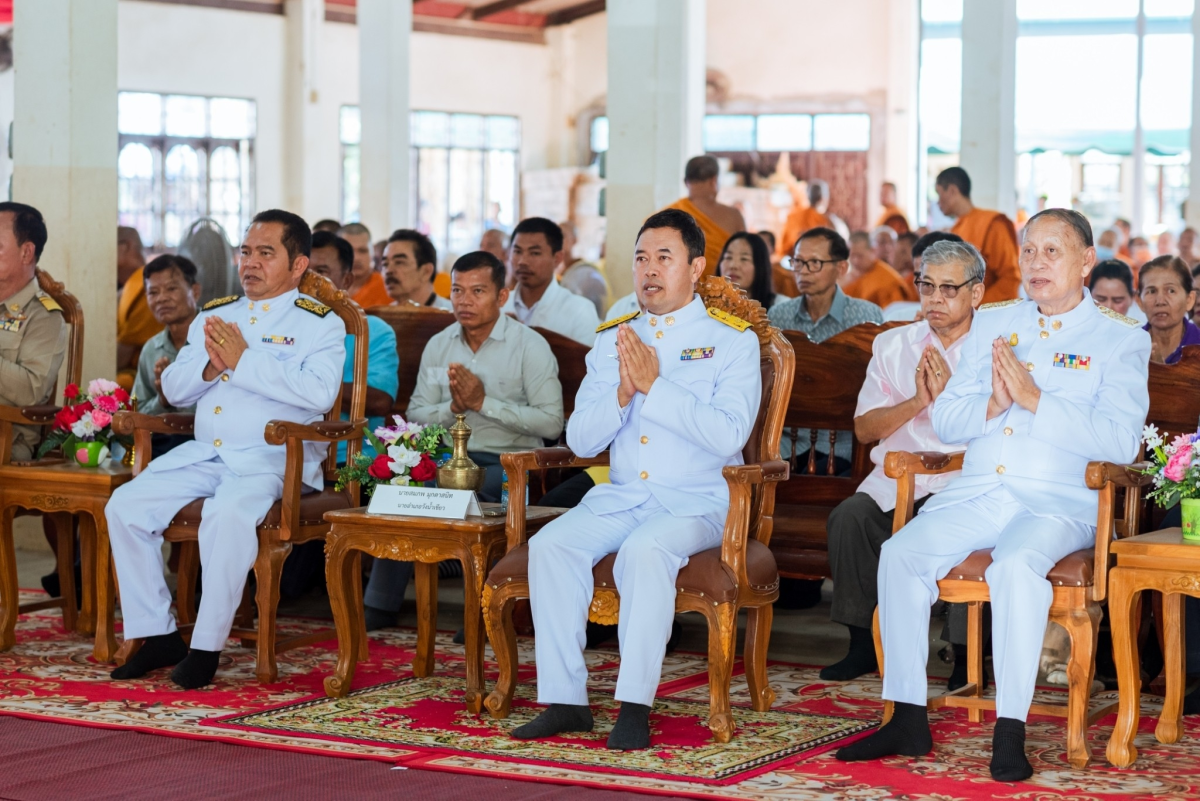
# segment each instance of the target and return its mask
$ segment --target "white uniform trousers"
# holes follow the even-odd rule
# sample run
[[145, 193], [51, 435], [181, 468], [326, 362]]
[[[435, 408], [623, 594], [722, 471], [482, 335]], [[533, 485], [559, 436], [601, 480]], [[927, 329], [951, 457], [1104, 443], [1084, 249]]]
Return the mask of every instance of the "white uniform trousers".
[[106, 508], [111, 547], [118, 577], [125, 638], [137, 638], [165, 634], [177, 629], [169, 610], [172, 598], [165, 582], [161, 545], [163, 531], [181, 508], [197, 498], [206, 498], [198, 534], [204, 587], [190, 645], [200, 650], [217, 651], [223, 650], [258, 550], [255, 529], [282, 493], [282, 478], [272, 474], [236, 475], [217, 457], [197, 464], [160, 472], [146, 472], [116, 491]]
[[927, 667], [930, 609], [938, 595], [936, 582], [975, 550], [993, 547], [993, 561], [986, 574], [992, 605], [993, 664], [997, 680], [997, 716], [1025, 721], [1032, 700], [1053, 588], [1045, 576], [1061, 558], [1094, 544], [1095, 528], [1069, 518], [1037, 516], [1029, 512], [1002, 486], [959, 504], [922, 513], [883, 544], [878, 577], [879, 609], [885, 658], [883, 699], [924, 706], [927, 702]]
[[587, 619], [594, 588], [592, 568], [609, 553], [617, 552], [614, 575], [620, 597], [619, 638], [621, 659], [615, 699], [651, 706], [659, 685], [664, 654], [674, 618], [676, 576], [692, 554], [720, 545], [725, 513], [691, 517], [674, 517], [652, 498], [635, 509], [600, 516], [581, 506], [572, 509], [529, 539], [530, 598], [536, 634], [535, 643], [539, 703], [587, 705], [587, 670], [583, 655]]

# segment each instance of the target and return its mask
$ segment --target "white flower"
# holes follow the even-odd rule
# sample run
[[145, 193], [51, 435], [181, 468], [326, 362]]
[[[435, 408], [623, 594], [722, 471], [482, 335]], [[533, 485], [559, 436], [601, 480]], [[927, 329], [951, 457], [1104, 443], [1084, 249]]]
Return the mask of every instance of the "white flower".
[[1142, 436], [1143, 440], [1148, 447], [1153, 449], [1162, 446], [1164, 435], [1160, 435], [1156, 425], [1148, 425], [1143, 428]]
[[81, 438], [86, 438], [94, 436], [98, 429], [93, 420], [91, 413], [87, 411], [78, 421], [71, 426], [72, 434]]
[[384, 426], [376, 428], [374, 431], [375, 436], [383, 442], [389, 445], [394, 444], [399, 438], [400, 434], [393, 428]]
[[411, 469], [421, 462], [421, 453], [410, 449], [402, 445], [393, 445], [388, 448], [388, 455], [392, 460], [392, 466], [394, 471], [399, 472], [398, 468]]

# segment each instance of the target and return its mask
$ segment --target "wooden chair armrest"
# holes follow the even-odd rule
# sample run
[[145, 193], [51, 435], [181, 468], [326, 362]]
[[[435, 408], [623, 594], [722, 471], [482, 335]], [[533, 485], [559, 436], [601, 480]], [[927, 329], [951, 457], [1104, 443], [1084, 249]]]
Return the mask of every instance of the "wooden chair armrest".
[[[755, 485], [769, 485], [787, 480], [789, 476], [789, 464], [779, 459], [765, 462], [731, 466], [721, 469], [729, 487], [730, 503], [722, 536], [721, 561], [733, 572], [739, 586], [749, 586], [746, 559], [746, 551], [750, 533], [751, 514], [754, 510]], [[767, 514], [773, 503], [774, 486], [767, 486], [758, 491], [767, 493]]]
[[594, 457], [581, 457], [573, 453], [568, 447], [547, 447], [527, 452], [534, 457], [531, 465], [522, 469], [537, 470], [545, 470], [555, 468], [605, 466], [609, 465], [609, 453], [606, 451]]
[[140, 430], [153, 434], [185, 434], [189, 435], [194, 433], [194, 415], [186, 413], [170, 413], [159, 415], [151, 415], [139, 412], [121, 411], [113, 414], [112, 427], [114, 432], [123, 436], [136, 435]]
[[885, 475], [893, 479], [898, 479], [905, 475], [935, 475], [962, 469], [964, 453], [949, 454], [929, 451], [915, 452], [891, 451], [886, 454], [884, 463]]
[[362, 436], [362, 430], [368, 425], [366, 418], [354, 421], [321, 421], [308, 425], [287, 421], [277, 420], [269, 422], [265, 429], [264, 438], [267, 443], [273, 445], [283, 445], [290, 439], [303, 441], [330, 442], [347, 441]]
[[576, 456], [568, 447], [553, 447], [501, 454], [500, 461], [507, 475], [509, 501], [506, 520], [507, 553], [527, 542], [526, 519], [526, 491], [529, 472], [542, 472], [555, 468], [602, 466], [609, 465], [609, 455], [607, 451], [590, 458]]
[[756, 484], [786, 481], [790, 476], [789, 464], [782, 460], [772, 460], [767, 462], [745, 465], [727, 466], [721, 471], [728, 484]]
[[52, 423], [56, 414], [60, 411], [61, 407], [48, 405], [19, 407], [0, 405], [0, 420], [20, 425], [42, 425]]
[[1086, 471], [1086, 484], [1089, 489], [1102, 490], [1110, 482], [1120, 487], [1129, 488], [1143, 488], [1150, 485], [1153, 481], [1153, 477], [1142, 472], [1154, 466], [1147, 462], [1143, 462], [1131, 464], [1119, 464], [1102, 461], [1093, 461], [1088, 464]]

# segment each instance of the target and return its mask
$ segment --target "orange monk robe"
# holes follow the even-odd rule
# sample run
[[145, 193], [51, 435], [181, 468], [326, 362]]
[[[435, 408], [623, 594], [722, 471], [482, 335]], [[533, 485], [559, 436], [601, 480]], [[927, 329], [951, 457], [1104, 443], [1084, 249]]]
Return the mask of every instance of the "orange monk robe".
[[986, 264], [985, 291], [983, 302], [988, 303], [1017, 299], [1021, 282], [1018, 261], [1018, 250], [1016, 232], [1012, 221], [1002, 213], [976, 208], [957, 220], [950, 232], [960, 236], [979, 250]]
[[907, 233], [911, 230], [905, 212], [899, 206], [893, 205], [887, 205], [876, 223], [876, 227], [885, 226], [891, 227], [899, 234]]
[[448, 273], [439, 273], [434, 276], [433, 287], [436, 294], [444, 298], [449, 299], [451, 295], [452, 279]]
[[361, 289], [351, 297], [364, 309], [391, 304], [393, 299], [388, 295], [383, 277], [379, 272], [373, 272], [368, 280]]
[[821, 227], [831, 228], [832, 224], [829, 218], [812, 207], [806, 207], [794, 206], [786, 220], [783, 232], [777, 241], [777, 256], [791, 256], [797, 241], [802, 234], [814, 228]]
[[695, 218], [705, 235], [705, 253], [706, 265], [703, 276], [710, 276], [715, 274], [726, 242], [732, 234], [724, 229], [704, 213], [689, 199], [684, 197], [666, 208], [683, 210]]
[[907, 282], [897, 271], [885, 262], [877, 260], [871, 268], [863, 275], [843, 288], [843, 292], [848, 296], [874, 303], [882, 309], [893, 303], [903, 301], [916, 301], [918, 297], [914, 287]]
[[131, 275], [122, 288], [118, 305], [117, 335], [119, 344], [135, 349], [132, 365], [118, 374], [117, 380], [126, 390], [131, 390], [136, 373], [138, 353], [148, 340], [164, 328], [154, 317], [148, 305], [145, 288], [144, 269], [140, 268]]

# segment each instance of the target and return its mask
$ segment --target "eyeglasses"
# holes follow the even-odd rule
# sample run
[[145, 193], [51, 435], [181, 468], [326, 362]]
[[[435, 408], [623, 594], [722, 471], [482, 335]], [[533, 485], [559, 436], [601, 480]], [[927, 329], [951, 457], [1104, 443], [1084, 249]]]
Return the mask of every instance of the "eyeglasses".
[[793, 257], [784, 257], [779, 264], [788, 271], [799, 272], [816, 273], [821, 271], [826, 264], [838, 263], [845, 260], [839, 259], [813, 259], [803, 260]]
[[929, 281], [918, 280], [914, 282], [915, 286], [921, 295], [926, 296], [932, 296], [936, 287], [945, 299], [954, 299], [961, 288], [966, 287], [975, 283], [972, 279], [957, 285], [944, 284], [935, 285]]

